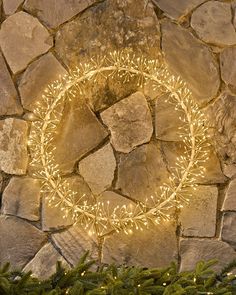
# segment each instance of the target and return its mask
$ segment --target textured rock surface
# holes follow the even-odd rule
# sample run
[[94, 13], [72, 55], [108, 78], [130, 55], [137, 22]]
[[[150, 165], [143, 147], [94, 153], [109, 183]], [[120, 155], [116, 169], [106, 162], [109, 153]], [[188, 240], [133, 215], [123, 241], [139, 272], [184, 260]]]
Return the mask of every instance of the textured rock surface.
[[44, 242], [46, 238], [44, 234], [35, 227], [24, 221], [15, 217], [10, 217], [0, 216], [0, 236], [5, 238], [1, 238], [0, 249], [0, 259], [1, 263], [11, 262], [11, 268], [20, 268], [24, 266], [30, 259], [32, 259], [36, 252], [40, 249]]
[[178, 0], [178, 4], [177, 5], [176, 0], [153, 0], [154, 3], [162, 10], [163, 10], [166, 15], [174, 19], [178, 19], [186, 15], [192, 10], [196, 7], [198, 6], [206, 0]]
[[[134, 208], [135, 204], [134, 202], [123, 196], [115, 192], [111, 191], [105, 191], [97, 198], [98, 202], [102, 202], [105, 204], [109, 204], [109, 209], [112, 210], [113, 210], [118, 206], [120, 207], [125, 206], [129, 209], [131, 210]], [[112, 212], [111, 210], [110, 212]]]
[[217, 240], [205, 239], [207, 240], [199, 239], [184, 239], [180, 241], [180, 250], [181, 260], [180, 271], [185, 271], [194, 269], [197, 262], [201, 260], [205, 260], [206, 261], [212, 259], [217, 259], [218, 263], [212, 268], [219, 272], [220, 270], [234, 260], [236, 258], [236, 254], [234, 250], [227, 243]]
[[226, 212], [223, 217], [223, 221], [221, 235], [222, 240], [228, 243], [229, 244], [236, 250], [236, 212]]
[[58, 252], [50, 243], [47, 243], [47, 244], [43, 246], [31, 261], [24, 267], [23, 271], [27, 272], [31, 271], [33, 276], [34, 276], [41, 279], [46, 279], [50, 277], [51, 275], [55, 273], [56, 269], [56, 264], [59, 260], [61, 262], [63, 267], [68, 268], [70, 268], [68, 264], [65, 260]]
[[224, 92], [215, 102], [209, 109], [208, 112], [209, 120], [214, 131], [213, 135], [214, 135], [215, 146], [224, 161], [229, 164], [236, 162], [236, 115], [235, 111], [236, 105], [236, 96], [232, 96]]
[[186, 236], [203, 237], [214, 237], [216, 229], [216, 222], [217, 205], [218, 191], [217, 187], [213, 186], [198, 186], [196, 190], [190, 198], [189, 205], [184, 207], [181, 212], [179, 219], [181, 226], [182, 235]]
[[23, 110], [18, 99], [17, 91], [16, 90], [13, 82], [10, 75], [3, 57], [1, 53], [0, 54], [0, 69], [1, 67], [0, 76], [0, 95], [1, 99], [0, 110], [0, 115], [6, 115], [21, 114]]
[[99, 1], [100, 0], [69, 0], [71, 1], [65, 0], [26, 0], [24, 5], [24, 9], [31, 13], [35, 15], [50, 28], [56, 28], [61, 24], [67, 21], [77, 14], [81, 12], [90, 6]]
[[[197, 179], [197, 183], [202, 184], [209, 184], [222, 183], [226, 182], [227, 179], [222, 172], [219, 160], [213, 148], [210, 148], [209, 154], [209, 158], [204, 164], [204, 166], [206, 170], [204, 173], [204, 178], [200, 177]], [[184, 154], [184, 148], [182, 143], [178, 142], [162, 142], [161, 144], [162, 150], [165, 156], [169, 170], [173, 167], [176, 167], [176, 158]]]
[[[168, 141], [177, 141], [181, 140], [179, 127], [183, 126], [183, 122], [179, 119], [180, 116], [183, 117], [183, 113], [182, 110], [175, 110], [175, 105], [171, 104], [170, 101], [165, 101], [168, 99], [168, 95], [164, 95], [158, 98], [157, 97], [155, 108], [155, 132], [156, 138], [161, 140]], [[165, 119], [168, 117], [168, 120]]]
[[4, 120], [0, 120], [0, 169], [6, 173], [11, 174], [25, 174], [26, 172], [28, 162], [27, 145], [27, 136], [28, 126], [26, 122], [18, 119], [9, 118]]
[[[64, 213], [58, 207], [50, 206], [48, 205], [48, 201], [46, 201], [43, 197], [42, 204], [42, 230], [47, 231], [63, 228], [72, 224], [73, 222], [71, 217], [69, 215], [67, 218], [63, 218]], [[69, 188], [74, 191], [78, 193], [78, 199], [79, 199], [84, 195], [88, 203], [91, 203], [93, 200], [93, 196], [92, 198], [91, 192], [88, 186], [85, 182], [79, 175], [75, 176], [67, 177], [67, 180], [69, 184]]]
[[161, 153], [159, 146], [152, 143], [150, 143], [137, 148], [133, 151], [127, 155], [122, 155], [120, 161], [118, 168], [118, 178], [116, 188], [121, 190], [122, 193], [131, 197], [144, 201], [146, 197], [155, 194], [156, 188], [157, 187], [167, 181], [168, 173], [164, 162]]
[[40, 193], [40, 181], [29, 177], [22, 177], [24, 178], [17, 177], [13, 177], [4, 191], [2, 201], [2, 213], [7, 214], [18, 216], [26, 219], [34, 221], [39, 220]]
[[58, 127], [59, 132], [57, 137], [55, 138], [54, 143], [57, 148], [55, 152], [55, 156], [56, 162], [60, 165], [60, 169], [65, 172], [72, 171], [76, 161], [80, 159], [84, 155], [96, 147], [102, 142], [107, 135], [107, 131], [105, 129], [87, 105], [80, 101], [80, 97], [77, 97], [71, 101], [66, 103], [63, 116], [61, 121]]
[[235, 93], [236, 93], [236, 61], [235, 63], [236, 57], [236, 48], [232, 47], [228, 47], [230, 48], [226, 48], [221, 52], [220, 56], [220, 60], [221, 74], [223, 80], [227, 85], [232, 92]]
[[231, 178], [235, 176], [236, 174], [236, 165], [232, 164], [227, 164], [223, 163], [222, 168], [224, 175], [228, 177], [229, 178]]
[[111, 263], [131, 265], [138, 265], [148, 267], [163, 267], [169, 265], [170, 262], [176, 260], [177, 248], [177, 242], [175, 232], [175, 225], [167, 222], [167, 223], [157, 227], [146, 229], [141, 233], [137, 231], [130, 235], [127, 235], [123, 233], [115, 234], [112, 236], [107, 238], [105, 241], [103, 253], [103, 263]]
[[16, 73], [26, 68], [29, 63], [35, 58], [44, 53], [48, 51], [53, 44], [52, 39], [49, 34], [47, 30], [43, 27], [37, 19], [26, 13], [21, 11], [9, 17], [2, 23], [0, 33], [0, 45], [4, 55], [13, 73]]
[[60, 77], [58, 76], [62, 76], [66, 74], [66, 70], [63, 67], [57, 60], [52, 53], [48, 53], [32, 63], [23, 74], [19, 83], [19, 89], [23, 106], [24, 108], [32, 111], [34, 110], [36, 101], [40, 99], [46, 87], [51, 83], [52, 83]]
[[140, 92], [137, 92], [119, 102], [118, 102], [111, 107], [101, 113], [101, 117], [103, 121], [108, 127], [111, 133], [111, 142], [115, 149], [120, 152], [127, 153], [134, 149], [137, 146], [147, 142], [150, 140], [153, 131], [151, 114], [146, 100], [144, 95]]
[[10, 15], [14, 13], [15, 13], [15, 12], [20, 5], [25, 1], [23, 0], [3, 0], [3, 8], [4, 12], [6, 15]]
[[229, 210], [235, 210], [236, 212], [236, 179], [233, 179], [229, 184], [228, 188], [227, 189], [224, 201], [222, 208], [222, 210], [226, 211]]
[[113, 150], [110, 144], [108, 144], [103, 147], [97, 151], [80, 161], [79, 166], [79, 172], [87, 183], [91, 189], [93, 193], [97, 195], [109, 188], [112, 184], [114, 178], [114, 174], [116, 167], [116, 160], [114, 155]]
[[236, 44], [236, 33], [232, 23], [232, 19], [231, 4], [229, 3], [224, 3], [217, 1], [208, 1], [200, 6], [193, 12], [191, 20], [191, 25], [201, 39], [206, 42], [212, 44], [220, 46], [228, 46]]
[[67, 65], [77, 64], [82, 59], [88, 55], [103, 54], [110, 50], [126, 47], [133, 47], [140, 52], [148, 53], [151, 56], [156, 56], [159, 45], [159, 23], [153, 9], [153, 5], [150, 2], [145, 8], [145, 4], [141, 1], [135, 1], [135, 6], [133, 1], [108, 0], [103, 2], [88, 10], [80, 16], [64, 26], [57, 34], [55, 48], [59, 55]]
[[89, 251], [90, 255], [93, 259], [97, 259], [97, 248], [96, 243], [94, 238], [89, 236], [87, 231], [77, 226], [75, 226], [70, 228], [70, 229], [63, 232], [54, 234], [52, 235], [52, 239], [56, 246], [60, 251], [67, 261], [74, 266], [76, 265], [81, 257], [85, 252], [85, 251]]
[[177, 25], [168, 21], [165, 21], [162, 26], [163, 36], [162, 45], [166, 60], [170, 67], [176, 74], [181, 76], [188, 84], [192, 91], [195, 98], [197, 99], [198, 103], [206, 103], [216, 96], [220, 83], [218, 70], [218, 66], [214, 57], [210, 50], [197, 39], [193, 35], [193, 34]]

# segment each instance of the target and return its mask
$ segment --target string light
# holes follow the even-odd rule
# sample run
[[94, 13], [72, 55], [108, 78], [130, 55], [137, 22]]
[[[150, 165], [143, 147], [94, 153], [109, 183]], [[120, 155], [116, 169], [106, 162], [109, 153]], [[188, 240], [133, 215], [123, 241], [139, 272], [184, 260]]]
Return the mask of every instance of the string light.
[[[151, 223], [158, 224], [164, 220], [169, 220], [171, 208], [181, 208], [184, 203], [188, 203], [191, 194], [191, 190], [196, 189], [196, 182], [198, 178], [204, 176], [204, 163], [208, 158], [207, 128], [205, 123], [204, 116], [197, 104], [193, 101], [191, 92], [183, 81], [169, 72], [161, 56], [155, 60], [150, 60], [142, 56], [138, 56], [128, 51], [114, 51], [107, 56], [91, 60], [89, 63], [81, 64], [69, 74], [62, 77], [47, 87], [42, 97], [34, 111], [34, 120], [32, 121], [29, 139], [29, 146], [32, 160], [31, 164], [34, 168], [34, 176], [42, 180], [42, 193], [46, 195], [49, 205], [59, 207], [63, 212], [66, 219], [69, 215], [75, 224], [82, 224], [91, 235], [95, 233], [100, 236], [110, 233], [123, 231], [128, 234], [132, 233], [133, 229], [142, 230]], [[184, 123], [180, 130], [180, 136], [184, 145], [184, 153], [176, 159], [175, 167], [171, 168], [171, 173], [168, 182], [156, 189], [152, 196], [148, 197], [145, 202], [138, 202], [132, 206], [118, 206], [111, 210], [109, 204], [98, 201], [91, 205], [84, 195], [80, 196], [77, 192], [70, 190], [68, 180], [61, 178], [59, 167], [54, 158], [54, 152], [56, 148], [52, 143], [57, 131], [57, 127], [63, 114], [63, 107], [67, 99], [76, 99], [86, 92], [87, 83], [95, 83], [100, 75], [106, 78], [112, 77], [126, 82], [132, 79], [136, 82], [138, 87], [143, 87], [148, 83], [155, 90], [159, 89], [161, 93], [169, 94], [168, 102], [175, 104], [175, 109], [183, 111], [180, 120]]]

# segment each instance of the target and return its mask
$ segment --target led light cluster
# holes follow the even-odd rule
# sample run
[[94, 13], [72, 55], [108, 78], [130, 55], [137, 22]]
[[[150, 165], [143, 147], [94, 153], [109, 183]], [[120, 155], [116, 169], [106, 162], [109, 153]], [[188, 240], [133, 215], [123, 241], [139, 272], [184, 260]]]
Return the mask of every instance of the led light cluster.
[[[169, 72], [161, 56], [155, 60], [149, 60], [142, 56], [137, 56], [127, 51], [115, 51], [104, 57], [92, 60], [88, 63], [81, 65], [69, 74], [62, 77], [48, 86], [34, 111], [34, 119], [32, 123], [29, 141], [32, 163], [35, 172], [34, 176], [42, 180], [42, 192], [46, 197], [50, 205], [59, 207], [64, 213], [65, 217], [70, 216], [76, 224], [82, 224], [89, 232], [102, 236], [112, 232], [124, 231], [129, 234], [134, 229], [142, 229], [151, 223], [158, 224], [163, 220], [169, 220], [171, 208], [181, 208], [184, 202], [188, 202], [192, 189], [196, 189], [196, 183], [199, 177], [204, 177], [204, 163], [208, 157], [208, 146], [204, 116], [192, 98], [192, 94], [183, 81]], [[85, 93], [90, 81], [95, 82], [100, 75], [106, 78], [110, 77], [126, 82], [131, 79], [136, 81], [138, 87], [147, 84], [154, 89], [159, 89], [160, 93], [167, 93], [170, 101], [175, 104], [175, 110], [182, 110], [181, 118], [183, 125], [180, 131], [185, 150], [182, 156], [177, 158], [175, 167], [171, 169], [169, 181], [156, 189], [152, 196], [147, 196], [146, 202], [138, 202], [132, 206], [118, 206], [111, 211], [109, 201], [105, 203], [98, 201], [91, 205], [85, 195], [79, 196], [77, 192], [71, 190], [67, 180], [61, 177], [59, 167], [56, 163], [53, 155], [55, 148], [52, 143], [62, 116], [64, 103], [68, 99], [79, 99]]]

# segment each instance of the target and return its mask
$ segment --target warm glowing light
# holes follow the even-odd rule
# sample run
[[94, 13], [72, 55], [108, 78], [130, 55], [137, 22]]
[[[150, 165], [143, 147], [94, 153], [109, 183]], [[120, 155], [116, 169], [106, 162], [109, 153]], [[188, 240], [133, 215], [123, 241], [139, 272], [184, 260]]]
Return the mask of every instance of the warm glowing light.
[[[89, 234], [106, 235], [107, 233], [123, 231], [129, 235], [136, 229], [141, 231], [151, 223], [156, 224], [170, 219], [171, 208], [181, 208], [183, 204], [188, 202], [192, 190], [196, 189], [196, 181], [198, 177], [203, 177], [205, 171], [203, 166], [208, 157], [207, 129], [203, 115], [192, 98], [192, 94], [183, 81], [169, 72], [161, 57], [155, 60], [149, 60], [142, 56], [140, 57], [125, 51], [119, 52], [115, 51], [105, 57], [96, 60], [92, 58], [90, 63], [81, 65], [69, 75], [62, 77], [47, 87], [34, 112], [29, 141], [29, 145], [36, 177], [43, 181], [42, 193], [46, 195], [49, 205], [58, 207], [63, 211], [64, 217], [71, 216], [75, 224], [81, 224], [87, 229]], [[60, 170], [54, 159], [53, 153], [56, 147], [51, 144], [56, 133], [57, 127], [62, 115], [61, 111], [66, 99], [77, 98], [86, 91], [86, 84], [90, 81], [95, 82], [99, 75], [116, 78], [126, 82], [132, 78], [136, 78], [138, 88], [150, 82], [153, 89], [159, 89], [160, 92], [169, 94], [169, 101], [174, 104], [176, 110], [182, 110], [183, 114], [180, 118], [184, 124], [180, 131], [185, 150], [183, 154], [176, 159], [176, 166], [172, 169], [169, 182], [156, 189], [152, 196], [147, 196], [146, 202], [138, 202], [132, 207], [118, 206], [111, 211], [109, 203], [98, 202], [93, 205], [88, 204], [85, 195], [79, 197], [77, 192], [71, 190], [67, 181], [60, 176]]]

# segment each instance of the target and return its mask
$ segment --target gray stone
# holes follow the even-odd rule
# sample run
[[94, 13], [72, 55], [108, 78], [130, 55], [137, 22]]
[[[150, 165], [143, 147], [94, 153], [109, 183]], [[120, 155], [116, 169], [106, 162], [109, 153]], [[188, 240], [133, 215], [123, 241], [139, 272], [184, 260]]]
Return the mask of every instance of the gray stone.
[[212, 140], [213, 138], [215, 146], [217, 151], [226, 164], [231, 164], [235, 163], [236, 159], [236, 115], [235, 111], [236, 105], [236, 96], [229, 95], [228, 93], [222, 93], [218, 99], [208, 109], [209, 124], [211, 125], [213, 132]]
[[94, 237], [89, 235], [87, 231], [77, 225], [70, 228], [70, 229], [63, 232], [57, 233], [52, 235], [52, 239], [56, 246], [60, 251], [65, 258], [71, 265], [76, 266], [79, 261], [79, 260], [83, 254], [87, 251], [89, 251], [90, 258], [97, 259], [97, 246]]
[[175, 110], [175, 105], [169, 101], [168, 100], [168, 95], [164, 95], [158, 98], [157, 97], [155, 108], [155, 132], [156, 138], [161, 140], [168, 141], [179, 141], [181, 140], [179, 128], [183, 126], [183, 122], [179, 119], [180, 116], [183, 117], [183, 113], [182, 110]]
[[192, 91], [194, 96], [199, 104], [204, 104], [206, 103], [216, 96], [220, 83], [218, 68], [218, 65], [213, 55], [207, 46], [203, 45], [198, 39], [194, 37], [192, 33], [176, 24], [172, 23], [168, 21], [164, 21], [162, 27], [163, 36], [162, 41], [162, 47], [167, 62], [171, 70], [176, 74], [182, 77], [187, 82], [189, 87]]
[[0, 66], [1, 70], [0, 75], [0, 94], [1, 100], [0, 111], [0, 115], [7, 115], [22, 114], [23, 110], [18, 99], [17, 91], [16, 91], [15, 87], [8, 70], [3, 57], [1, 53], [0, 54]]
[[[227, 179], [222, 172], [220, 162], [215, 151], [213, 147], [209, 147], [209, 151], [208, 153], [209, 159], [204, 163], [203, 164], [205, 168], [204, 177], [197, 177], [196, 179], [196, 183], [203, 184], [211, 184], [222, 183], [226, 182]], [[168, 166], [169, 169], [177, 167], [176, 166], [176, 157], [184, 155], [184, 146], [182, 143], [178, 142], [162, 142], [161, 144], [162, 150], [165, 156]]]
[[[46, 201], [44, 196], [42, 202], [42, 230], [47, 231], [64, 228], [74, 223], [73, 222], [71, 215], [67, 216], [69, 217], [63, 218], [64, 214], [62, 210], [58, 207], [53, 206], [53, 203], [50, 207], [47, 200]], [[84, 194], [84, 200], [85, 200], [90, 204], [92, 203], [93, 199], [91, 192], [88, 186], [85, 182], [80, 176], [76, 175], [76, 176], [67, 177], [66, 179], [69, 184], [69, 189], [73, 191], [78, 193], [77, 195], [79, 200]]]
[[24, 1], [25, 0], [3, 0], [3, 6], [4, 12], [6, 15], [10, 15], [14, 13], [15, 13], [18, 8]]
[[229, 211], [233, 210], [236, 211], [236, 179], [233, 179], [229, 184], [229, 185], [226, 191], [225, 198], [223, 203], [222, 210], [225, 211], [229, 210]]
[[8, 262], [10, 262], [12, 268], [20, 268], [24, 266], [36, 253], [42, 246], [46, 239], [46, 236], [42, 232], [32, 225], [25, 221], [12, 216], [13, 217], [0, 216], [0, 234], [1, 238], [0, 249], [0, 260], [1, 264]]
[[5, 189], [3, 193], [2, 203], [2, 207], [1, 209], [3, 214], [8, 214], [18, 216], [30, 220], [35, 221], [39, 220], [40, 193], [40, 181], [29, 177], [13, 177]]
[[62, 263], [62, 266], [68, 269], [69, 267], [68, 263], [65, 260], [58, 252], [50, 243], [47, 243], [47, 244], [43, 246], [31, 261], [24, 267], [23, 271], [26, 272], [31, 271], [33, 276], [43, 280], [47, 279], [56, 272], [56, 264], [58, 261]]
[[61, 76], [65, 75], [67, 72], [63, 67], [57, 60], [52, 53], [49, 53], [32, 62], [23, 74], [20, 80], [19, 85], [19, 90], [21, 97], [22, 103], [24, 108], [28, 110], [33, 111], [35, 107], [36, 103], [41, 97], [45, 89], [48, 85], [52, 83], [56, 80]]
[[24, 9], [30, 13], [35, 15], [44, 23], [51, 28], [55, 28], [67, 21], [77, 14], [80, 13], [100, 0], [69, 0], [71, 1], [63, 0], [26, 0], [24, 5]]
[[21, 175], [26, 173], [28, 163], [27, 144], [27, 137], [28, 127], [27, 122], [17, 119], [12, 118], [8, 118], [4, 120], [0, 120], [0, 170], [6, 172], [4, 173]]
[[40, 23], [37, 19], [26, 13], [22, 11], [9, 17], [2, 23], [0, 33], [0, 45], [4, 55], [13, 73], [16, 73], [25, 69], [30, 62], [37, 57], [42, 54], [48, 51], [53, 45], [53, 41], [48, 32]]
[[81, 101], [80, 97], [76, 97], [71, 101], [66, 102], [64, 110], [62, 119], [58, 126], [58, 135], [54, 138], [53, 144], [57, 147], [54, 153], [56, 162], [60, 165], [60, 170], [65, 173], [72, 171], [77, 160], [96, 147], [107, 137], [108, 133], [102, 125], [98, 120], [95, 115], [86, 104]]
[[192, 196], [190, 198], [189, 204], [184, 206], [181, 210], [180, 214], [179, 219], [181, 226], [182, 235], [186, 236], [201, 237], [214, 237], [216, 229], [216, 223], [217, 203], [218, 191], [217, 187], [213, 186], [198, 186], [195, 191], [191, 192]]
[[103, 251], [103, 257], [102, 261], [105, 263], [114, 263], [119, 265], [123, 264], [128, 265], [133, 265], [145, 267], [164, 267], [169, 265], [173, 261], [177, 259], [177, 240], [175, 232], [176, 230], [175, 224], [168, 222], [162, 224], [158, 226], [150, 226], [150, 228], [143, 230], [141, 235], [139, 231], [134, 231], [134, 234], [127, 235], [124, 233], [115, 234], [105, 240]]
[[194, 8], [198, 6], [206, 0], [178, 0], [178, 4], [176, 6], [176, 0], [152, 0], [154, 4], [156, 4], [163, 12], [164, 10], [165, 15], [169, 16], [170, 18], [177, 19], [182, 18], [191, 12]]
[[221, 75], [223, 80], [227, 85], [231, 92], [235, 93], [236, 95], [236, 61], [235, 63], [236, 57], [236, 48], [232, 47], [228, 47], [230, 48], [225, 48], [220, 54], [220, 59]]
[[150, 141], [153, 132], [152, 119], [150, 111], [146, 100], [144, 95], [140, 92], [136, 92], [130, 96], [118, 102], [106, 110], [101, 113], [101, 117], [103, 121], [108, 127], [111, 133], [111, 142], [115, 149], [120, 152], [127, 153], [134, 149], [137, 146]]
[[236, 250], [236, 212], [225, 212], [223, 216], [223, 221], [221, 231], [221, 239], [229, 244]]
[[155, 195], [158, 186], [162, 185], [164, 182], [168, 181], [168, 174], [159, 146], [154, 144], [155, 143], [150, 143], [137, 148], [133, 151], [126, 155], [122, 155], [118, 167], [118, 178], [116, 188], [120, 190], [123, 194], [141, 201], [145, 201], [146, 198], [152, 195]]
[[219, 46], [228, 46], [236, 44], [236, 33], [232, 23], [232, 19], [231, 4], [229, 3], [224, 3], [217, 1], [208, 1], [200, 6], [193, 12], [191, 20], [191, 25], [198, 35], [200, 39], [201, 39], [205, 42]]
[[217, 259], [218, 263], [211, 268], [218, 272], [221, 270], [236, 258], [236, 254], [234, 250], [228, 244], [218, 240], [208, 239], [182, 239], [180, 242], [180, 252], [181, 260], [180, 271], [189, 271], [194, 269], [197, 263], [201, 260], [207, 261], [213, 259]]
[[108, 144], [103, 147], [97, 151], [85, 158], [80, 161], [79, 166], [79, 172], [88, 184], [93, 193], [93, 194], [97, 195], [104, 191], [111, 186], [114, 178], [114, 174], [116, 167], [116, 160], [114, 155], [113, 150], [110, 144]]

